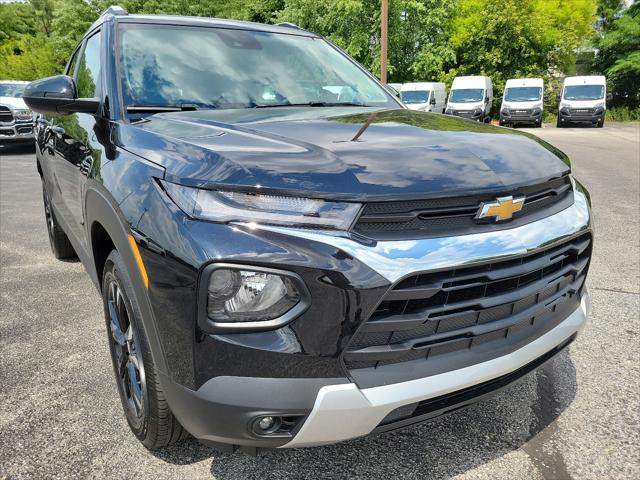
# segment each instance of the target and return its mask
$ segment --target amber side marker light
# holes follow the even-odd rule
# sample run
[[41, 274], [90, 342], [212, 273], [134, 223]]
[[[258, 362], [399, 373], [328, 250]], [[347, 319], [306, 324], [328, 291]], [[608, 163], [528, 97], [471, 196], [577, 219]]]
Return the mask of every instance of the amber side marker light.
[[148, 276], [143, 262], [139, 251], [137, 243], [134, 237], [130, 233], [128, 236], [129, 243], [130, 243], [136, 260], [139, 268], [140, 273], [143, 279], [145, 287], [148, 289]]

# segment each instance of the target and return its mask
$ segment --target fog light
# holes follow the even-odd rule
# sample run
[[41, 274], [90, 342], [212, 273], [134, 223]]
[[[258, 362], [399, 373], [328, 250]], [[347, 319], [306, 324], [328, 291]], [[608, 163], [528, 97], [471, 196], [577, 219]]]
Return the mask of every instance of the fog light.
[[258, 426], [261, 430], [266, 431], [270, 429], [275, 426], [276, 422], [277, 421], [273, 418], [275, 417], [268, 416], [266, 417], [262, 417], [258, 422]]
[[269, 321], [282, 316], [300, 303], [302, 296], [292, 277], [287, 275], [283, 275], [270, 271], [236, 269], [224, 267], [215, 269], [209, 278], [207, 308], [208, 317], [216, 323]]
[[256, 417], [249, 423], [249, 429], [256, 437], [290, 437], [301, 422], [304, 417], [300, 415], [286, 415], [282, 416], [278, 415], [266, 415], [262, 416]]

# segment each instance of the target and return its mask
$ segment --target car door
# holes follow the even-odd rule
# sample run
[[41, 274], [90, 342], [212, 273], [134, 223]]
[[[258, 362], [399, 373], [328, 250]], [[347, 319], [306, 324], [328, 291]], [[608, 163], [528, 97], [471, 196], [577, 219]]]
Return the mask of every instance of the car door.
[[[94, 163], [99, 157], [101, 152], [91, 147], [95, 141], [96, 116], [91, 114], [76, 113], [54, 117], [51, 127], [54, 145], [53, 162], [60, 191], [59, 209], [67, 235], [71, 235], [86, 248], [86, 241], [84, 231], [83, 193], [87, 179], [91, 175]], [[78, 66], [74, 75], [78, 98], [101, 98], [101, 34], [99, 30], [85, 40], [79, 59]]]
[[[36, 142], [41, 162], [41, 166], [43, 170], [43, 179], [46, 185], [47, 191], [57, 216], [64, 216], [65, 211], [65, 207], [62, 202], [60, 185], [55, 168], [55, 156], [56, 144], [60, 130], [56, 126], [56, 117], [51, 115], [37, 114], [35, 122], [35, 130]], [[73, 53], [64, 73], [69, 76], [74, 76], [78, 58], [80, 54], [81, 46], [80, 44]]]

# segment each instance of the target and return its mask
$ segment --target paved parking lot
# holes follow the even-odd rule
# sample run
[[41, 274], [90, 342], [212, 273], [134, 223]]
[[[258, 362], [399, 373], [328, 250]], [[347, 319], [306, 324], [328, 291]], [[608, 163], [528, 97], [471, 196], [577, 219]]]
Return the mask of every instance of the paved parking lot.
[[640, 350], [640, 125], [608, 125], [603, 129], [557, 129], [553, 127], [531, 130], [572, 157], [575, 175], [590, 189], [595, 207], [596, 243], [589, 281], [593, 304], [591, 322], [573, 346], [535, 374], [490, 400], [438, 420], [397, 432], [321, 448], [268, 452], [252, 458], [241, 454], [220, 454], [191, 440], [156, 453], [145, 450], [127, 429], [113, 380], [99, 295], [79, 263], [56, 261], [50, 253], [42, 210], [40, 185], [32, 152], [0, 151], [0, 478], [215, 478], [219, 479], [268, 478], [412, 478], [563, 479], [640, 478]]

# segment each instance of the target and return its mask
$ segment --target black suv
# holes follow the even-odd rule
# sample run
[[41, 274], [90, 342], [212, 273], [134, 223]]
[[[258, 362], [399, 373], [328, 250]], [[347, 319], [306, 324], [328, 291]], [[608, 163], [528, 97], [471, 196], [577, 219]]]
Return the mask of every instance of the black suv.
[[52, 249], [57, 258], [79, 257], [102, 295], [115, 375], [127, 419], [135, 435], [149, 448], [164, 446], [189, 433], [206, 443], [247, 447], [293, 447], [326, 444], [423, 421], [479, 400], [526, 374], [568, 345], [584, 325], [589, 307], [585, 282], [592, 246], [589, 195], [571, 176], [567, 156], [534, 136], [443, 115], [408, 110], [360, 66], [324, 38], [289, 24], [267, 25], [199, 18], [131, 15], [113, 6], [91, 27], [69, 61], [65, 74], [30, 83], [23, 97], [36, 113], [37, 168], [42, 178], [46, 218]]

